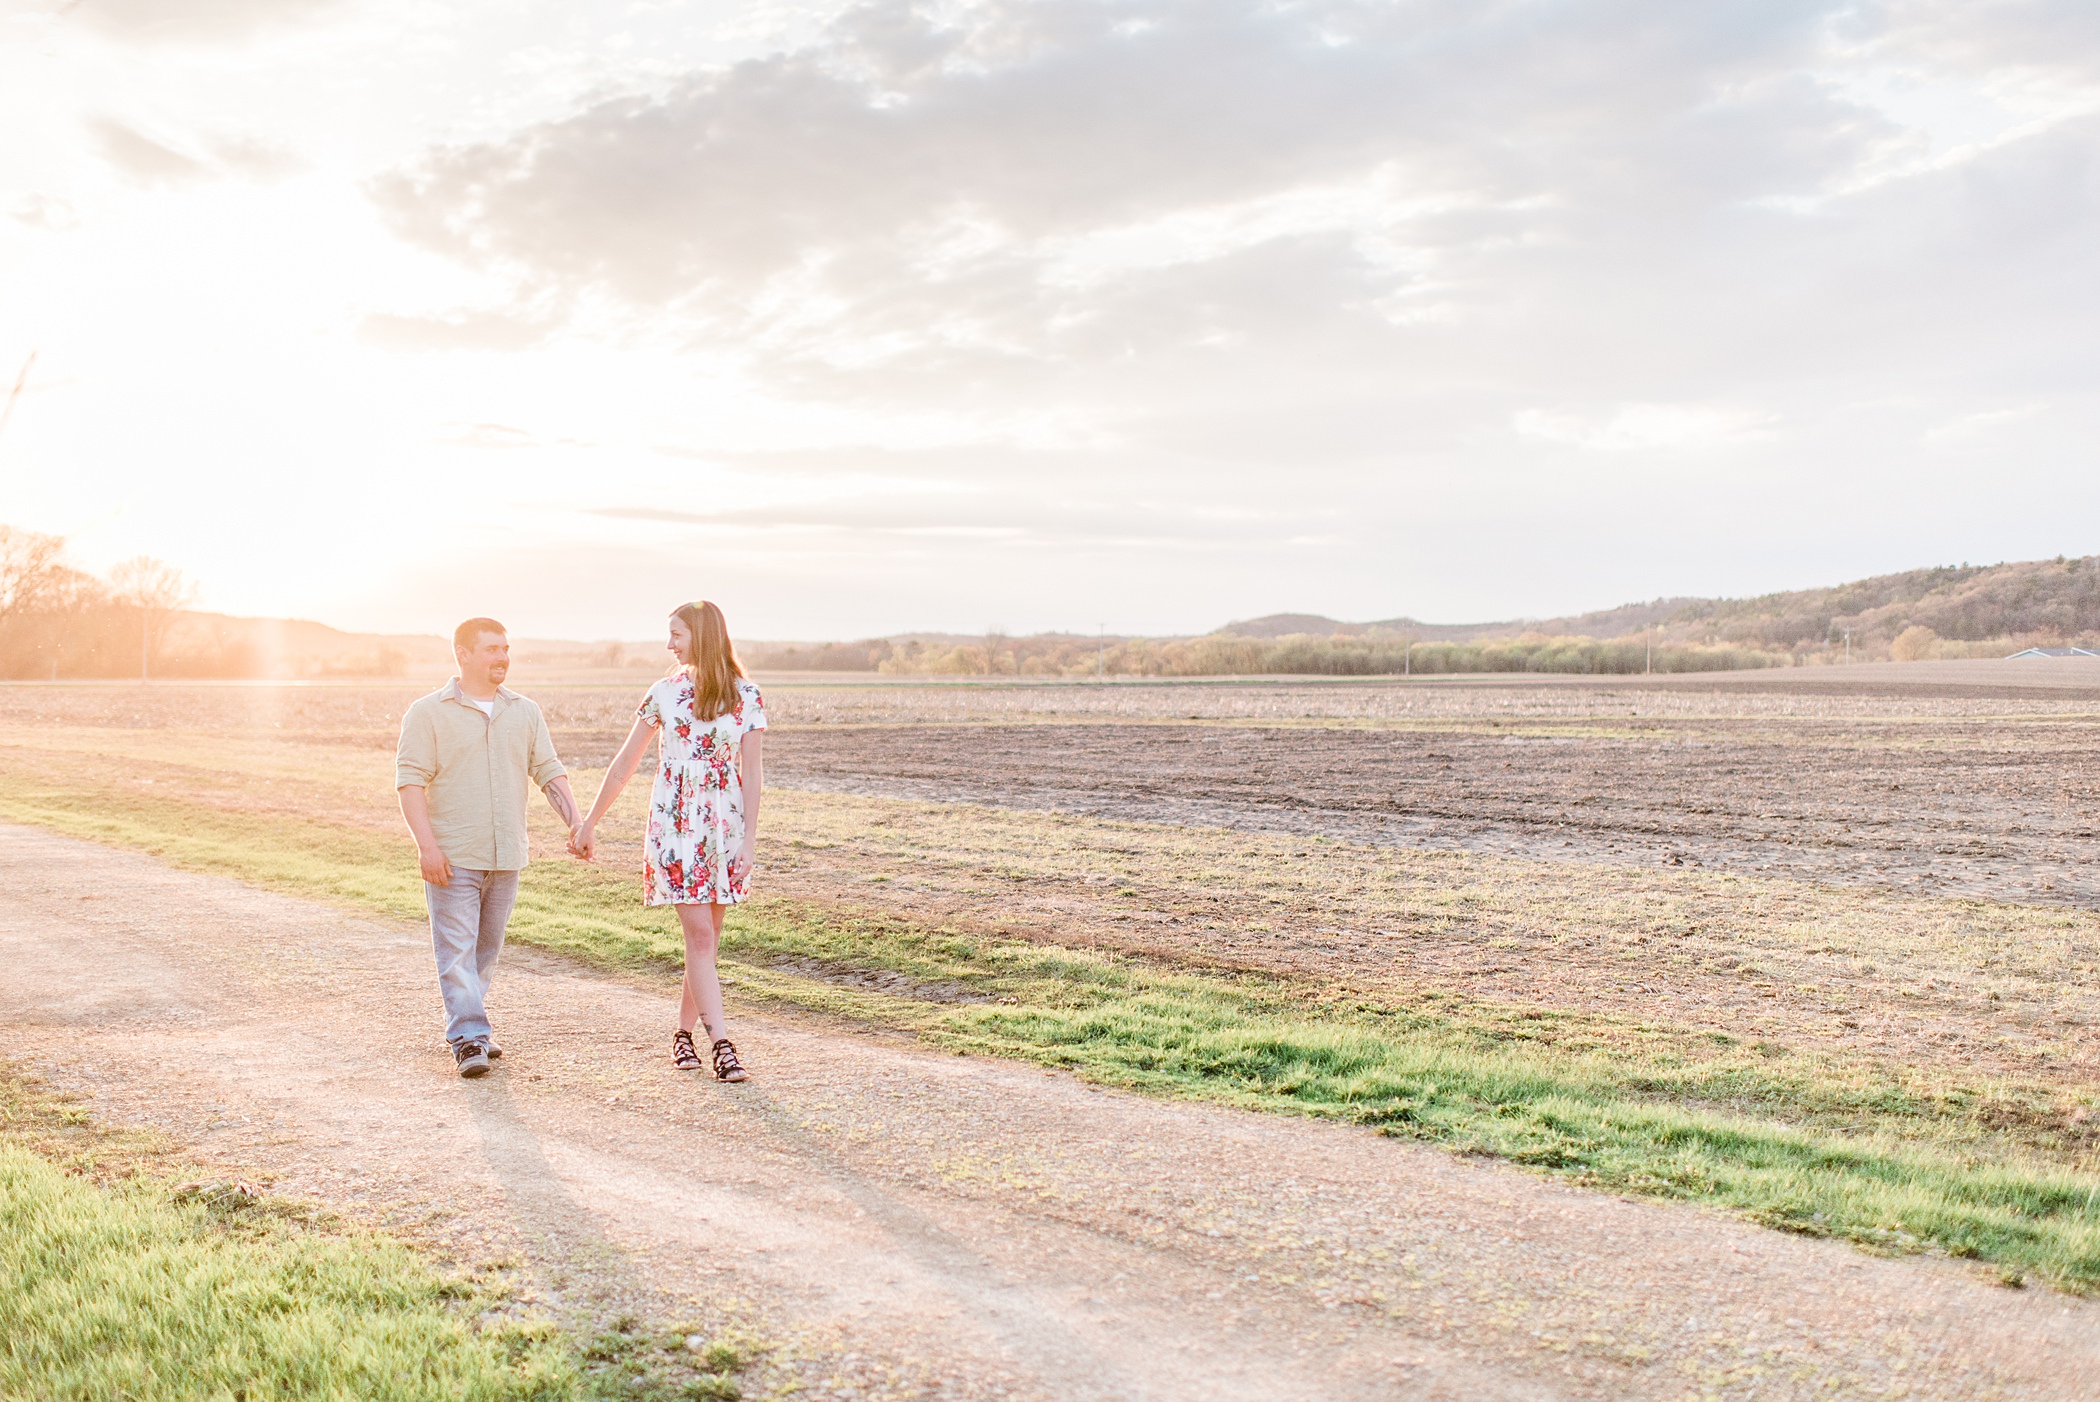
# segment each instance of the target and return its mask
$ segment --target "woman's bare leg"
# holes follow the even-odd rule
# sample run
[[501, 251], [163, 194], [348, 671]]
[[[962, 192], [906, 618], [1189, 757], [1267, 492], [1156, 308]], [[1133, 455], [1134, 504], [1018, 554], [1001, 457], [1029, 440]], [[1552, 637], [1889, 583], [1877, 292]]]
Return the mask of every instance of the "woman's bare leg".
[[683, 930], [685, 945], [685, 970], [679, 1018], [679, 1028], [690, 1032], [697, 1024], [704, 1027], [709, 1044], [727, 1035], [716, 961], [724, 910], [721, 904], [679, 904], [675, 907]]

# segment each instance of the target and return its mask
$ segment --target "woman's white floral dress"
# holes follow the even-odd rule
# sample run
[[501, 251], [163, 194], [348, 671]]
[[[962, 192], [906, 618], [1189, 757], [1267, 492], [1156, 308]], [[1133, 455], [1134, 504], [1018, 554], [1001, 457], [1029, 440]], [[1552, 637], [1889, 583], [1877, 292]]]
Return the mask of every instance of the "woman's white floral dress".
[[740, 769], [741, 741], [748, 732], [766, 728], [761, 693], [751, 681], [739, 678], [737, 707], [710, 722], [696, 718], [694, 683], [684, 675], [674, 675], [652, 686], [637, 713], [659, 731], [659, 762], [653, 789], [645, 852], [645, 905], [736, 903], [747, 897], [746, 883], [731, 879], [730, 862], [744, 838], [745, 822]]

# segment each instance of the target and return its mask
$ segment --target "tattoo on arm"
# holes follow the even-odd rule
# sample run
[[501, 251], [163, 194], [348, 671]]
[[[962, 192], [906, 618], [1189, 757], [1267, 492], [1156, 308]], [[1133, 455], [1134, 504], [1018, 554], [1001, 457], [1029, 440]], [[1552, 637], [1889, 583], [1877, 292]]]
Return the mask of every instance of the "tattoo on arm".
[[545, 791], [551, 806], [569, 827], [574, 828], [581, 820], [571, 795], [565, 786], [550, 784]]

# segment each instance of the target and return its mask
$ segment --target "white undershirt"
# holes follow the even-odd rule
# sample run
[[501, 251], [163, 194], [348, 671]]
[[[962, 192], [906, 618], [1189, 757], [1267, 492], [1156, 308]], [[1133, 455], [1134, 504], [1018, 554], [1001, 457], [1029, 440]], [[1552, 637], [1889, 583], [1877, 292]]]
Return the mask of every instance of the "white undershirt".
[[487, 717], [493, 720], [494, 699], [480, 700], [462, 693], [462, 697], [471, 704], [482, 710]]

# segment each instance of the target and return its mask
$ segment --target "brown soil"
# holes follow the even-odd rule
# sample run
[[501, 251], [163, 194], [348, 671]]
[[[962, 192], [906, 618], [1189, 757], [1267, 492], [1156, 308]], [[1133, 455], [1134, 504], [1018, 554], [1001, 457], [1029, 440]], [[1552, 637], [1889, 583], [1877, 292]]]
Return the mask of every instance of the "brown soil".
[[678, 1075], [663, 1054], [670, 989], [609, 979], [547, 956], [512, 954], [493, 1002], [508, 1055], [484, 1082], [457, 1080], [439, 1040], [425, 935], [33, 830], [0, 827], [0, 863], [11, 898], [0, 914], [0, 1020], [8, 1053], [113, 1122], [156, 1125], [225, 1170], [407, 1231], [471, 1264], [518, 1257], [526, 1299], [583, 1322], [621, 1309], [747, 1331], [768, 1344], [752, 1389], [811, 1398], [1767, 1398], [1853, 1396], [2084, 1398], [2100, 1387], [2100, 1306], [2003, 1287], [1948, 1261], [1883, 1260], [1677, 1208], [1622, 1202], [1342, 1127], [1143, 1100], [1009, 1064], [951, 1057], [813, 1020], [741, 1014], [739, 1037], [759, 1079], [738, 1089]]
[[769, 737], [769, 774], [782, 786], [1088, 813], [1108, 817], [1322, 835], [1356, 841], [1561, 861], [1702, 866], [1820, 882], [2100, 907], [2100, 717], [2065, 720], [1704, 720], [1680, 723], [1598, 715], [1607, 733], [1502, 733], [1494, 721], [1469, 730], [1236, 725], [798, 726]]
[[1902, 896], [1837, 894], [1790, 882], [1737, 885], [1677, 868], [1629, 871], [1571, 865], [1514, 867], [1439, 853], [1381, 857], [1378, 849], [1286, 839], [1232, 850], [1229, 834], [933, 809], [828, 812], [780, 794], [781, 823], [823, 840], [782, 842], [765, 855], [765, 891], [842, 909], [1066, 945], [1110, 949], [1172, 966], [1277, 972], [1329, 995], [1342, 988], [1385, 1001], [1446, 992], [1495, 1019], [1526, 1008], [1551, 1014], [1561, 1040], [1629, 1039], [1697, 1060], [1732, 1042], [1757, 1042], [1768, 1052], [1816, 1052], [1907, 1079], [1970, 1085], [1989, 1075], [2044, 1088], [2022, 1140], [2085, 1163], [2096, 1143], [2080, 1105], [2100, 1076], [2100, 993], [2087, 973], [2100, 955], [2100, 927], [2004, 908], [1968, 909]]
[[[1593, 1010], [1969, 1076], [2000, 1074], [2089, 1089], [2100, 1076], [2092, 930], [2047, 931], [2052, 958], [2035, 960], [2034, 931], [1996, 930], [1991, 912], [1907, 899], [1950, 896], [2100, 909], [2100, 763], [2094, 718], [1931, 714], [1931, 703], [1906, 703], [1892, 715], [1721, 716], [1649, 717], [1639, 695], [1611, 716], [1599, 691], [1585, 692], [1580, 719], [1525, 718], [1536, 690], [1503, 692], [1508, 710], [1414, 725], [1096, 724], [783, 726], [768, 742], [769, 778], [784, 787], [977, 804], [1255, 832], [1277, 865], [1234, 891], [1217, 882], [1156, 885], [1137, 861], [1131, 900], [1054, 875], [986, 881], [995, 863], [911, 867], [913, 882], [870, 888], [876, 844], [848, 836], [834, 852], [793, 854], [779, 888], [1068, 941], [1344, 980], [1448, 987], [1494, 1002]], [[1303, 850], [1313, 835], [1415, 853], [1470, 852], [1556, 864], [1525, 879], [1529, 904], [1490, 894], [1449, 919], [1401, 918], [1365, 894], [1392, 870]], [[1756, 891], [1659, 878], [1698, 871], [1759, 876]], [[1460, 867], [1416, 872], [1423, 884], [1454, 889], [1490, 879]], [[1859, 889], [1865, 901], [1837, 911], [1805, 887]], [[1291, 879], [1308, 855], [1327, 870], [1323, 881]], [[2068, 1121], [2048, 1132], [2077, 1152]]]

